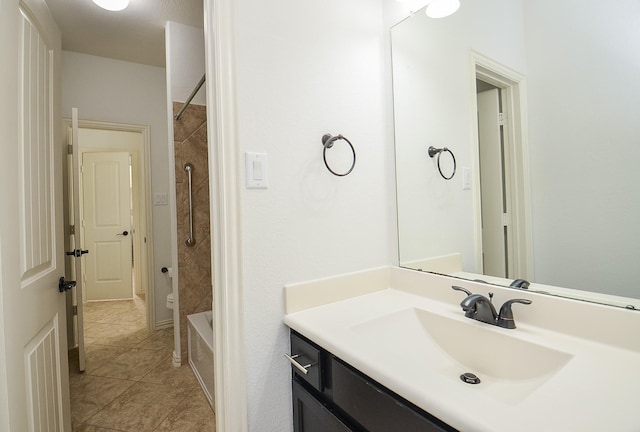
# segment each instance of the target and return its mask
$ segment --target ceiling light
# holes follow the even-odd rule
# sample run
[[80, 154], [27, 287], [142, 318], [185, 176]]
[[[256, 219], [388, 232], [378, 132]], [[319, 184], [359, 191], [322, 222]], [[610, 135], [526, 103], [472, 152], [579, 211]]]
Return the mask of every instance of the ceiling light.
[[453, 14], [459, 9], [460, 5], [460, 0], [433, 0], [427, 5], [426, 10], [426, 15], [432, 18], [441, 18], [446, 17]]
[[129, 4], [129, 0], [93, 0], [94, 3], [104, 9], [111, 11], [120, 11], [126, 8]]

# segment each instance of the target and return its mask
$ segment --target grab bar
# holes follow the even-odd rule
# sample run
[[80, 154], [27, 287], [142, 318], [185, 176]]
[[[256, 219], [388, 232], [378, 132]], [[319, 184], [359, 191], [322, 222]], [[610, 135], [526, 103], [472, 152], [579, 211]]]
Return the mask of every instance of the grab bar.
[[188, 194], [189, 216], [189, 236], [184, 243], [189, 247], [191, 247], [195, 244], [195, 240], [193, 234], [193, 218], [192, 195], [192, 172], [194, 169], [193, 165], [189, 163], [184, 164], [184, 169], [187, 173], [188, 179]]

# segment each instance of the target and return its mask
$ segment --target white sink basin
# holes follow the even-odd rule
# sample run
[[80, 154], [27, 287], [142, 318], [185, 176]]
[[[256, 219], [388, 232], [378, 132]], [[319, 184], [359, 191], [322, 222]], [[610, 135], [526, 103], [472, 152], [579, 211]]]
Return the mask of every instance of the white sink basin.
[[[518, 338], [513, 332], [523, 331], [518, 329], [508, 330], [462, 317], [452, 318], [418, 308], [410, 308], [386, 315], [352, 326], [351, 330], [363, 338], [385, 348], [379, 355], [400, 359], [408, 366], [426, 373], [438, 373], [476, 391], [481, 391], [510, 404], [516, 404], [525, 398], [567, 364], [572, 355]], [[481, 378], [481, 382], [476, 385], [461, 382], [460, 374], [470, 372]]]

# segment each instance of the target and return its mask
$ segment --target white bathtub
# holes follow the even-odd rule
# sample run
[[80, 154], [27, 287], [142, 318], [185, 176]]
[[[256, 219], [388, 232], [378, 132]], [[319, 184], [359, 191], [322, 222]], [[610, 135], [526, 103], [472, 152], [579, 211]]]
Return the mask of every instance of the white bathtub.
[[188, 322], [188, 357], [189, 363], [205, 394], [212, 408], [214, 407], [214, 369], [213, 346], [212, 312], [208, 311], [187, 316]]

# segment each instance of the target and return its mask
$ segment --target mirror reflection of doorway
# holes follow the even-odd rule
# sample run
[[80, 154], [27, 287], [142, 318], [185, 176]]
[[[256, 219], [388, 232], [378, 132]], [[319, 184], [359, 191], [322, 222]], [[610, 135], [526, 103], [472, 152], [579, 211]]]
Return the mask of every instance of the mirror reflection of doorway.
[[502, 93], [499, 88], [477, 79], [478, 148], [481, 206], [482, 254], [483, 274], [505, 278], [510, 278], [509, 241], [509, 198], [507, 193], [506, 176], [508, 162], [504, 156], [505, 152], [504, 139], [504, 117], [502, 111]]
[[510, 279], [529, 279], [533, 270], [531, 256], [530, 204], [527, 138], [526, 89], [524, 85], [524, 76], [488, 58], [475, 54], [474, 94], [476, 101], [476, 120], [477, 146], [474, 150], [474, 166], [477, 171], [476, 179], [478, 183], [474, 188], [476, 222], [476, 234], [477, 268], [486, 275]]
[[[530, 279], [533, 272], [531, 245], [531, 216], [529, 182], [529, 165], [527, 135], [527, 114], [525, 76], [478, 53], [473, 53], [475, 74], [472, 81], [473, 95], [477, 108], [473, 114], [476, 123], [473, 127], [478, 145], [473, 147], [474, 187], [474, 203], [476, 243], [476, 270], [484, 274], [509, 279]], [[479, 137], [489, 130], [489, 138]]]

